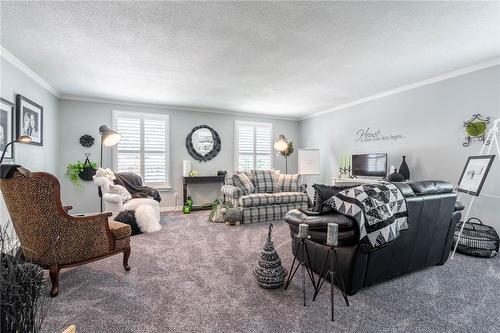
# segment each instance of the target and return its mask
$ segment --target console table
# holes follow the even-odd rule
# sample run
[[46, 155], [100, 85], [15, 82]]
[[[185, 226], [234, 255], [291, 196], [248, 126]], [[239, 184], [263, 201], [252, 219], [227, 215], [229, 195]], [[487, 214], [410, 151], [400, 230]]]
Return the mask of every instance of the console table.
[[383, 179], [371, 178], [346, 178], [332, 177], [332, 181], [333, 185], [338, 185], [340, 186], [362, 184], [375, 184], [387, 181], [388, 180]]
[[[186, 202], [187, 198], [188, 185], [193, 184], [203, 184], [214, 183], [223, 184], [225, 180], [225, 176], [198, 176], [194, 177], [183, 177], [183, 204]], [[207, 204], [205, 205], [197, 205], [192, 207], [192, 210], [196, 210], [211, 209], [211, 205]]]

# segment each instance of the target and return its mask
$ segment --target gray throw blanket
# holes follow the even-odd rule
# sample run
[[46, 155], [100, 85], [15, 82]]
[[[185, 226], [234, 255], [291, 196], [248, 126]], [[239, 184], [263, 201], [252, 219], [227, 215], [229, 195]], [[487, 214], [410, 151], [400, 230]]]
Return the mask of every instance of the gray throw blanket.
[[159, 202], [162, 201], [159, 192], [155, 189], [148, 186], [144, 186], [142, 182], [142, 178], [138, 175], [134, 173], [128, 172], [122, 172], [120, 173], [115, 173], [115, 177], [114, 184], [123, 186], [127, 189], [133, 198], [145, 198], [150, 197]]
[[366, 184], [343, 190], [323, 203], [323, 212], [332, 208], [340, 213], [353, 218], [357, 221], [359, 228], [359, 245], [361, 252], [365, 254], [369, 252], [377, 249], [396, 239], [399, 235], [400, 230], [408, 229], [407, 216], [408, 216], [406, 202], [401, 192], [395, 185], [388, 183], [381, 184]]

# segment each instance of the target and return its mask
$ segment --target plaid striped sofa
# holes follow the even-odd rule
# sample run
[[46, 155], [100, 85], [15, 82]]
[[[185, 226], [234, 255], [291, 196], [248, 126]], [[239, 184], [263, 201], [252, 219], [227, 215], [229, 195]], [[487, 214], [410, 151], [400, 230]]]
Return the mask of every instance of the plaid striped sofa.
[[[242, 212], [242, 223], [249, 223], [271, 221], [282, 220], [288, 211], [299, 208], [308, 209], [309, 198], [305, 190], [305, 186], [301, 185], [294, 191], [289, 191], [289, 184], [285, 179], [293, 177], [297, 178], [299, 175], [279, 175], [279, 177], [284, 178], [284, 182], [278, 182], [274, 193], [253, 193], [245, 195], [241, 189], [234, 184], [232, 174], [225, 177], [225, 183], [221, 189], [225, 203], [230, 203], [235, 207], [240, 207]], [[252, 182], [258, 181], [253, 176], [251, 170], [243, 172], [248, 175]]]

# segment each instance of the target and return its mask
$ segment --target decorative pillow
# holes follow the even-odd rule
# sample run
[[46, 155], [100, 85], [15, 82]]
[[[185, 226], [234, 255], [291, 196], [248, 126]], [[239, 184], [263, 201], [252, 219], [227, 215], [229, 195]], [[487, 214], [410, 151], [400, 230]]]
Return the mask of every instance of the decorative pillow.
[[277, 188], [276, 183], [276, 173], [274, 169], [269, 169], [267, 170], [252, 170], [254, 177], [255, 193], [275, 193]]
[[323, 202], [327, 200], [338, 193], [346, 189], [357, 186], [357, 185], [340, 186], [336, 186], [319, 184], [315, 184], [311, 187], [313, 187], [315, 191], [314, 196], [314, 204], [313, 211], [320, 212], [322, 211]]
[[244, 171], [236, 171], [235, 174], [245, 174], [254, 186], [255, 186], [254, 177], [254, 175], [252, 171], [251, 170], [248, 170]]
[[234, 175], [233, 176], [233, 182], [235, 186], [239, 187], [242, 191], [244, 195], [247, 195], [255, 192], [255, 188], [252, 182], [245, 173], [238, 173]]
[[301, 187], [299, 183], [300, 179], [300, 174], [280, 174], [278, 180], [278, 188], [279, 192], [299, 192], [301, 191]]

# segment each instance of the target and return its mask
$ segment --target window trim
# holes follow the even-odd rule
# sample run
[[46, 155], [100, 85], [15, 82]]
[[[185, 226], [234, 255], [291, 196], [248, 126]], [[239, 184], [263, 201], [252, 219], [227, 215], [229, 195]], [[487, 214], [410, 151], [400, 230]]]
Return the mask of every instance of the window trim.
[[[168, 180], [165, 182], [145, 183], [144, 166], [144, 151], [142, 148], [140, 152], [141, 158], [141, 166], [140, 164], [141, 176], [143, 179], [145, 185], [150, 186], [158, 190], [170, 190], [172, 182], [171, 173], [171, 137], [170, 114], [165, 114], [149, 112], [124, 111], [120, 110], [112, 110], [112, 128], [117, 130], [117, 119], [120, 117], [125, 118], [140, 119], [141, 127], [141, 132], [140, 137], [141, 147], [144, 147], [144, 136], [142, 132], [144, 127], [144, 121], [145, 117], [151, 119], [155, 118], [164, 120], [166, 121], [165, 134], [165, 172]], [[112, 146], [112, 162], [113, 170], [117, 170], [118, 152], [118, 145]]]
[[[233, 166], [234, 170], [232, 171], [237, 171], [239, 167], [238, 163], [239, 159], [238, 140], [238, 125], [244, 125], [256, 127], [260, 126], [263, 127], [270, 127], [270, 168], [273, 168], [274, 162], [273, 148], [274, 128], [273, 123], [248, 121], [234, 120], [233, 133], [234, 149], [233, 162]], [[254, 130], [254, 167], [255, 169], [256, 157], [256, 150], [255, 144], [256, 142], [255, 137], [256, 133]]]

